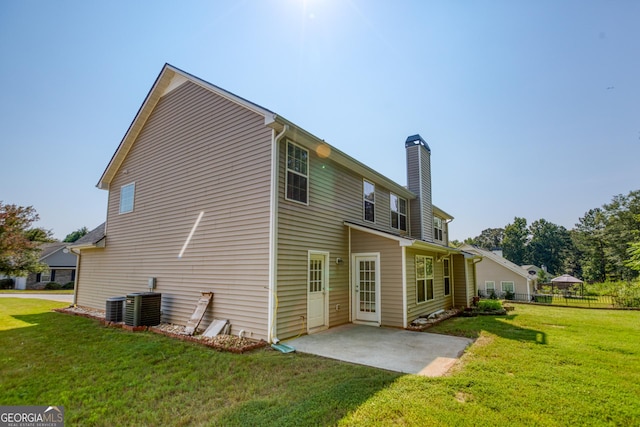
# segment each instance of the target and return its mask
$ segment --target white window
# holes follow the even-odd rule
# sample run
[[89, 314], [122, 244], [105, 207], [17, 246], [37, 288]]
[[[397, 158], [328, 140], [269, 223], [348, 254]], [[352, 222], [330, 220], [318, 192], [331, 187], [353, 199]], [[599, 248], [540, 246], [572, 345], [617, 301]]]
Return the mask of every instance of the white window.
[[450, 281], [450, 262], [448, 258], [442, 259], [443, 263], [443, 267], [444, 289], [444, 295], [446, 296], [450, 295], [450, 288], [451, 290]]
[[40, 274], [40, 282], [50, 282], [52, 279], [51, 270], [47, 269]]
[[120, 198], [120, 204], [119, 213], [125, 213], [132, 212], [134, 207], [135, 183], [131, 183], [121, 187]]
[[390, 197], [391, 223], [391, 227], [403, 231], [407, 231], [407, 203], [406, 199], [401, 198], [391, 192]]
[[443, 240], [443, 230], [442, 225], [443, 227], [442, 219], [438, 217], [433, 217], [434, 233], [434, 240], [444, 241]]
[[290, 142], [287, 142], [287, 159], [286, 192], [285, 199], [300, 202], [306, 204], [308, 203], [308, 190], [309, 186], [308, 151]]
[[512, 281], [503, 281], [502, 280], [501, 285], [502, 292], [509, 292], [514, 293], [515, 289], [514, 282]]
[[418, 303], [434, 299], [433, 284], [434, 280], [433, 267], [433, 259], [434, 258], [420, 255], [416, 255], [415, 261], [416, 263], [416, 299]]
[[488, 293], [491, 291], [495, 291], [495, 282], [493, 281], [486, 281], [485, 284], [485, 289], [487, 292]]
[[363, 180], [363, 198], [364, 218], [366, 221], [375, 222], [375, 185], [367, 180]]

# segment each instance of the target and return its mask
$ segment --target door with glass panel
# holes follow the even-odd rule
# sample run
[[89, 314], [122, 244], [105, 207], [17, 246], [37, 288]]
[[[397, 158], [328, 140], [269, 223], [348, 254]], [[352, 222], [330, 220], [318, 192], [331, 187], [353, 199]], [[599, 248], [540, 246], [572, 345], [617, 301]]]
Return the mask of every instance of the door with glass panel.
[[368, 254], [366, 255], [354, 255], [353, 285], [354, 317], [354, 321], [371, 322], [380, 322], [380, 302], [379, 293], [380, 291], [379, 254]]
[[327, 303], [328, 297], [327, 293], [328, 287], [328, 274], [327, 270], [328, 264], [328, 254], [320, 253], [309, 253], [308, 276], [308, 309], [307, 307], [308, 319], [307, 324], [309, 330], [327, 327]]

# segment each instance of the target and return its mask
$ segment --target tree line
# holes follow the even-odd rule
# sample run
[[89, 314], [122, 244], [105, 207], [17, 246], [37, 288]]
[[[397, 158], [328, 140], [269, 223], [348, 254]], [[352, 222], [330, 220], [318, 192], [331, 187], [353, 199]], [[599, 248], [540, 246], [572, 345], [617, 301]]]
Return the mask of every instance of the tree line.
[[611, 202], [590, 210], [580, 217], [574, 228], [570, 230], [541, 218], [529, 224], [524, 217], [515, 217], [513, 222], [502, 228], [490, 228], [483, 230], [479, 236], [468, 238], [463, 242], [490, 250], [501, 249], [504, 257], [518, 265], [532, 264], [538, 266], [545, 266], [552, 275], [570, 274], [590, 283], [621, 280], [630, 281], [638, 277], [640, 269], [640, 189], [627, 194], [614, 196]]

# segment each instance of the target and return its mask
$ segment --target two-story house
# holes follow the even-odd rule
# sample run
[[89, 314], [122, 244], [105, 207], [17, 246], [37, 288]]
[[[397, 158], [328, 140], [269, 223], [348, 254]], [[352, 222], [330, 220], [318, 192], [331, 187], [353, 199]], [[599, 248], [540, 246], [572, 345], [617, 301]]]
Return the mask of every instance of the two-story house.
[[244, 329], [246, 336], [272, 341], [352, 322], [404, 328], [417, 317], [454, 306], [467, 306], [475, 293], [475, 256], [447, 246], [450, 215], [431, 204], [431, 149], [418, 134], [405, 139], [408, 184], [405, 188], [275, 113], [167, 64], [162, 70], [96, 186], [109, 192], [106, 224], [103, 234], [72, 248], [79, 254], [75, 301], [78, 305], [104, 309], [106, 298], [147, 290], [148, 278], [155, 278], [156, 292], [162, 293], [163, 321], [186, 324], [202, 291], [214, 291], [214, 300], [202, 325], [214, 318], [230, 320], [233, 334]]

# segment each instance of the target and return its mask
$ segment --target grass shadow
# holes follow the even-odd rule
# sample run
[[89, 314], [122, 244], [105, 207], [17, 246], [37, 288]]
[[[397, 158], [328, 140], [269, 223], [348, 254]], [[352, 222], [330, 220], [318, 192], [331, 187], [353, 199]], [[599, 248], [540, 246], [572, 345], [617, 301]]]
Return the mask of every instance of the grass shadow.
[[475, 339], [479, 338], [483, 330], [484, 331], [503, 338], [525, 342], [532, 342], [538, 344], [547, 344], [547, 334], [543, 331], [536, 330], [523, 327], [517, 325], [512, 321], [518, 316], [515, 314], [508, 314], [510, 315], [496, 316], [487, 315], [472, 317], [455, 317], [447, 320], [429, 329], [428, 332], [459, 336]]
[[0, 401], [8, 405], [57, 405], [65, 407], [65, 419], [69, 424], [106, 425], [312, 425], [334, 425], [381, 390], [391, 385], [401, 374], [300, 354], [284, 355], [268, 348], [240, 355], [221, 352], [202, 346], [147, 332], [136, 333], [105, 327], [94, 320], [49, 311], [18, 314], [21, 308], [13, 308], [4, 315], [28, 326], [0, 331], [0, 342], [13, 344], [0, 346], [0, 376], [4, 385], [0, 390]]

